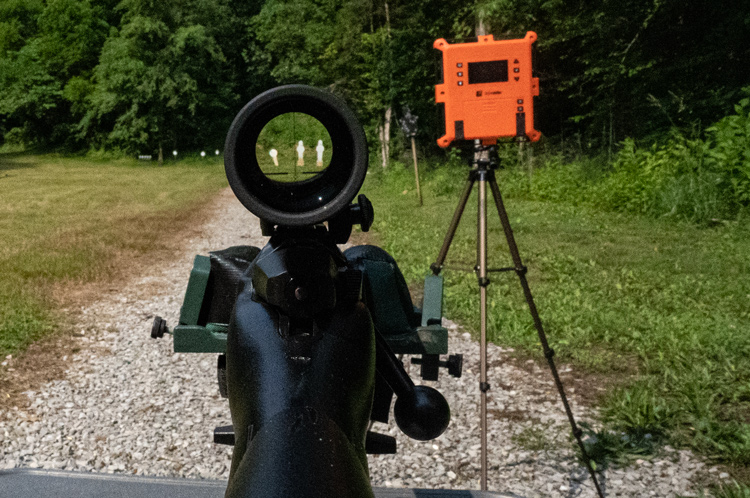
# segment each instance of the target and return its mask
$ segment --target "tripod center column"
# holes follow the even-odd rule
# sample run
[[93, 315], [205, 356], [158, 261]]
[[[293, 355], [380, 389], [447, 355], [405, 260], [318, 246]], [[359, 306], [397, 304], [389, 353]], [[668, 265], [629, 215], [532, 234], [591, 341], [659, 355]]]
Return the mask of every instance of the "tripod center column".
[[489, 387], [487, 380], [487, 289], [489, 283], [487, 267], [487, 180], [489, 171], [481, 167], [477, 172], [479, 185], [478, 196], [478, 257], [477, 266], [480, 291], [480, 420], [481, 454], [481, 465], [480, 486], [483, 491], [487, 491], [488, 467], [487, 442], [488, 438], [487, 407], [487, 394]]

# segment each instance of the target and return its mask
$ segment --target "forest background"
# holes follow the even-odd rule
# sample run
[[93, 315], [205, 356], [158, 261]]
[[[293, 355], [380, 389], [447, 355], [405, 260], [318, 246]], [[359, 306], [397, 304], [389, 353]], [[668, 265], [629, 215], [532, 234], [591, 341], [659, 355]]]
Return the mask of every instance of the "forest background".
[[[542, 91], [537, 104], [537, 126], [559, 152], [583, 155], [606, 152], [609, 165], [626, 138], [648, 145], [671, 138], [670, 130], [679, 129], [690, 138], [705, 139], [708, 128], [725, 116], [749, 111], [742, 88], [750, 84], [748, 37], [750, 10], [743, 2], [688, 0], [645, 0], [586, 2], [575, 0], [526, 1], [488, 0], [474, 3], [451, 0], [269, 0], [261, 3], [235, 0], [1, 0], [0, 15], [0, 144], [81, 151], [102, 150], [158, 155], [165, 150], [220, 149], [228, 124], [241, 106], [259, 92], [278, 84], [302, 83], [329, 88], [345, 97], [361, 116], [373, 143], [385, 150], [405, 107], [420, 117], [418, 143], [426, 155], [438, 153], [435, 143], [439, 128], [433, 99], [438, 67], [432, 41], [440, 36], [452, 40], [470, 39], [479, 23], [497, 37], [522, 37], [528, 29], [538, 32], [534, 73], [540, 77]], [[734, 213], [749, 200], [747, 167], [715, 179], [736, 197], [725, 215]], [[713, 131], [719, 140], [731, 140], [732, 126]], [[401, 151], [396, 143], [384, 161]], [[624, 148], [632, 150], [635, 144], [627, 141]], [[672, 177], [687, 171], [670, 171]]]
[[[435, 143], [440, 128], [433, 100], [438, 68], [433, 39], [465, 40], [473, 36], [479, 25], [497, 37], [522, 37], [528, 29], [538, 32], [534, 70], [542, 82], [535, 120], [545, 139], [530, 152], [550, 152], [537, 165], [595, 156], [605, 159], [566, 176], [573, 184], [606, 174], [600, 187], [574, 195], [607, 208], [675, 215], [700, 222], [737, 217], [750, 202], [750, 169], [747, 149], [750, 9], [744, 2], [691, 0], [643, 0], [587, 2], [576, 0], [480, 0], [476, 2], [421, 0], [270, 0], [261, 3], [236, 0], [0, 0], [0, 147], [126, 154], [149, 154], [162, 159], [164, 151], [221, 150], [226, 129], [240, 107], [259, 92], [279, 84], [301, 83], [328, 88], [344, 97], [359, 114], [383, 166], [408, 148], [396, 125], [407, 108], [419, 117], [418, 145], [423, 156], [441, 155]], [[560, 195], [540, 190], [539, 197]]]

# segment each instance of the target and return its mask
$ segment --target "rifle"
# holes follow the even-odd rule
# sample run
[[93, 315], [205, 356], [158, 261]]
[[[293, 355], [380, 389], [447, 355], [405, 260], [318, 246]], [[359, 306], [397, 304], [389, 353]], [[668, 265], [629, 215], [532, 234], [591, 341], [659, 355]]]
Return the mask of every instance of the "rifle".
[[[392, 398], [395, 393], [394, 418], [400, 430], [413, 439], [431, 440], [443, 433], [450, 422], [450, 409], [443, 395], [431, 387], [414, 384], [396, 354], [417, 354], [423, 379], [436, 380], [441, 366], [454, 376], [461, 376], [462, 356], [456, 354], [441, 362], [440, 355], [447, 353], [447, 330], [441, 326], [442, 276], [429, 275], [425, 285], [425, 303], [421, 309], [413, 306], [406, 283], [391, 255], [375, 246], [357, 246], [342, 252], [337, 245], [347, 243], [355, 224], [367, 232], [374, 218], [372, 205], [363, 194], [353, 203], [367, 173], [368, 153], [364, 131], [353, 112], [334, 94], [300, 84], [271, 89], [255, 97], [236, 115], [225, 143], [225, 168], [231, 188], [242, 204], [259, 218], [263, 235], [271, 237], [264, 247], [237, 246], [196, 257], [174, 336], [174, 352], [219, 353], [217, 367], [220, 393], [229, 399], [232, 426], [215, 428], [214, 441], [234, 445], [226, 498], [264, 497], [351, 498], [374, 497], [368, 476], [367, 453], [396, 453], [395, 438], [370, 431], [371, 421], [388, 422]], [[318, 161], [305, 164], [304, 145], [318, 142]], [[157, 339], [169, 331], [163, 319], [156, 317], [150, 334]]]

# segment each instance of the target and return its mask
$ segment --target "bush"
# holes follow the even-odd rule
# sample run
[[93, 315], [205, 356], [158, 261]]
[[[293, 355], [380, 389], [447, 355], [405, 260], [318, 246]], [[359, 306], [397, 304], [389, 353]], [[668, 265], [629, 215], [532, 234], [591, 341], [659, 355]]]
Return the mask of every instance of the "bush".
[[716, 172], [707, 155], [709, 144], [698, 138], [688, 138], [675, 130], [666, 144], [654, 146], [646, 150], [638, 149], [634, 141], [626, 140], [616, 158], [612, 173], [601, 182], [592, 187], [590, 198], [596, 206], [608, 209], [637, 212], [654, 216], [668, 216], [698, 222], [704, 222], [710, 219], [726, 216], [731, 210], [721, 192], [722, 176]]
[[708, 152], [712, 162], [727, 182], [726, 188], [730, 191], [738, 208], [750, 206], [750, 86], [743, 90], [749, 96], [741, 100], [735, 107], [735, 114], [724, 118], [706, 131], [711, 135], [712, 146]]
[[[735, 218], [750, 206], [750, 97], [741, 100], [735, 107], [735, 114], [724, 118], [706, 130], [704, 137], [673, 130], [665, 142], [641, 149], [632, 138], [624, 140], [611, 166], [602, 168], [604, 161], [596, 158], [566, 163], [561, 155], [547, 155], [537, 158], [534, 174], [530, 174], [530, 168], [520, 164], [507, 174], [505, 181], [510, 186], [509, 193], [541, 200], [585, 203], [605, 210], [624, 211], [701, 223], [717, 220]], [[744, 91], [750, 95], [750, 86]]]

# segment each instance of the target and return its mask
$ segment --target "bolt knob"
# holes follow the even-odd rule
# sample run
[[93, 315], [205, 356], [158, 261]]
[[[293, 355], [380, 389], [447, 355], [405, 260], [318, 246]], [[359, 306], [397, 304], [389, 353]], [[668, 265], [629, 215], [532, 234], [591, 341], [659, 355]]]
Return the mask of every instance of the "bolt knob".
[[414, 387], [413, 392], [398, 397], [394, 407], [394, 417], [400, 430], [410, 438], [423, 441], [434, 439], [440, 436], [450, 423], [450, 407], [441, 393], [430, 387], [421, 385]]

